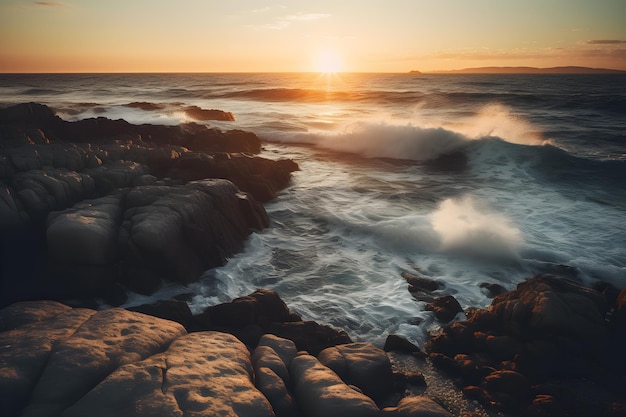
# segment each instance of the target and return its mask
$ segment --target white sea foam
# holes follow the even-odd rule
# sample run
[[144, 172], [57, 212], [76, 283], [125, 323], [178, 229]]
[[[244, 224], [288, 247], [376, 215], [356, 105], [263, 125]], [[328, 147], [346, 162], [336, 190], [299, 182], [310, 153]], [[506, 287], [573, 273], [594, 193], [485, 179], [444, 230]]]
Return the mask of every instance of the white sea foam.
[[454, 252], [473, 257], [496, 259], [518, 259], [519, 251], [523, 241], [520, 230], [511, 224], [510, 220], [499, 214], [492, 212], [487, 207], [478, 208], [478, 204], [469, 196], [459, 199], [447, 199], [442, 202], [436, 212], [432, 214], [431, 219], [433, 228], [440, 238], [440, 250], [447, 252]]

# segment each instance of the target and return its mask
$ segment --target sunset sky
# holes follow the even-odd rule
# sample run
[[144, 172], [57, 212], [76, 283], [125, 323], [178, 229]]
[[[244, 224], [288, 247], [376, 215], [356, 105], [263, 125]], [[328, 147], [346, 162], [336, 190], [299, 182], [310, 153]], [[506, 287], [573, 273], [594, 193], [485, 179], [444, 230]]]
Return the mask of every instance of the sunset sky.
[[626, 0], [344, 0], [288, 1], [218, 0], [86, 0], [32, 1], [0, 0], [0, 72], [276, 72], [309, 71], [400, 72], [490, 66], [527, 66], [546, 67], [572, 65], [626, 70]]

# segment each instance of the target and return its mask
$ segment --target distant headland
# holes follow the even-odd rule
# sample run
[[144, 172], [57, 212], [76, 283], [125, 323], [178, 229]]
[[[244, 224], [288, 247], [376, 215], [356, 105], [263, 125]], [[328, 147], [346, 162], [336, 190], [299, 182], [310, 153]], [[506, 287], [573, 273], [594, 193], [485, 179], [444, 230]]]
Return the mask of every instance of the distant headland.
[[414, 69], [408, 73], [413, 75], [420, 74], [626, 74], [626, 71], [621, 70], [598, 68], [594, 68], [574, 66], [566, 66], [545, 68], [541, 68], [521, 66], [515, 67], [484, 67], [470, 68], [451, 70], [441, 70], [421, 72]]

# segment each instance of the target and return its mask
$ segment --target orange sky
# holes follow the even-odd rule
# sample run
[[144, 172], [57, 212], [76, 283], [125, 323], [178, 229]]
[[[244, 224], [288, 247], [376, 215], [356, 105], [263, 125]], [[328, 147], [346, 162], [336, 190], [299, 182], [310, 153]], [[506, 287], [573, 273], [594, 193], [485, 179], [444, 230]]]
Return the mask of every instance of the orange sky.
[[626, 69], [626, 0], [433, 0], [339, 1], [333, 0], [265, 2], [248, 0], [211, 1], [203, 0], [65, 0], [57, 2], [2, 0], [0, 4], [0, 72], [265, 72], [338, 70], [360, 72], [405, 72], [415, 69], [423, 71], [485, 66], [530, 66], [545, 67], [567, 65]]

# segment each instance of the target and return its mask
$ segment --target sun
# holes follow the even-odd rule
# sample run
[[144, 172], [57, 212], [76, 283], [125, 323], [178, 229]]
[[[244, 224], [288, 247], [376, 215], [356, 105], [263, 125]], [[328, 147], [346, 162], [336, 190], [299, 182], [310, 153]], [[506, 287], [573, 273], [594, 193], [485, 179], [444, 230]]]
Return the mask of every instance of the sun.
[[342, 71], [342, 62], [341, 58], [337, 52], [333, 50], [329, 49], [319, 51], [315, 56], [314, 61], [314, 71], [326, 74], [330, 74]]

